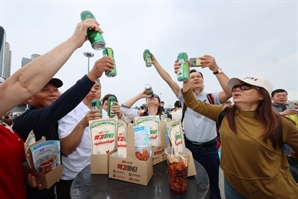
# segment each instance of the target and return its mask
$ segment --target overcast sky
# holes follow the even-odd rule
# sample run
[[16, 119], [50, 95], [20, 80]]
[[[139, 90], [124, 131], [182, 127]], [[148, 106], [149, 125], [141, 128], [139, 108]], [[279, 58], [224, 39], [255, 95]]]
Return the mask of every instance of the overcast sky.
[[[151, 84], [154, 92], [161, 96], [167, 107], [172, 106], [177, 99], [168, 86], [157, 73], [154, 67], [146, 68], [142, 56], [143, 51], [148, 48], [152, 51], [163, 67], [168, 71], [172, 78], [176, 80], [176, 76], [173, 71], [174, 62], [180, 52], [186, 52], [189, 57], [197, 57], [206, 54], [214, 56], [218, 64], [229, 77], [244, 77], [249, 75], [256, 74], [267, 77], [271, 80], [274, 88], [285, 88], [289, 93], [289, 100], [298, 100], [297, 49], [297, 0], [263, 1], [240, 0], [236, 1], [165, 1], [161, 2], [155, 1], [48, 1], [40, 0], [30, 1], [0, 0], [0, 23], [6, 31], [6, 38], [10, 45], [12, 53], [12, 73], [20, 68], [22, 57], [30, 58], [32, 54], [43, 54], [50, 50], [70, 37], [80, 19], [80, 13], [85, 10], [89, 10], [94, 14], [102, 29], [107, 46], [113, 48], [118, 73], [116, 77], [110, 78], [103, 75], [101, 79], [102, 85], [102, 96], [108, 93], [112, 93], [116, 95], [121, 103], [141, 92], [146, 84]], [[96, 54], [90, 61], [90, 69], [96, 60], [102, 57], [102, 51], [93, 50], [88, 40], [81, 48], [76, 51], [63, 67], [55, 76], [63, 80], [64, 84], [61, 89], [62, 93], [71, 86], [87, 72], [87, 59], [82, 53], [88, 51]], [[205, 92], [220, 91], [221, 88], [216, 78], [208, 68], [201, 70], [205, 77]], [[134, 105], [140, 105], [146, 101], [142, 99]]]

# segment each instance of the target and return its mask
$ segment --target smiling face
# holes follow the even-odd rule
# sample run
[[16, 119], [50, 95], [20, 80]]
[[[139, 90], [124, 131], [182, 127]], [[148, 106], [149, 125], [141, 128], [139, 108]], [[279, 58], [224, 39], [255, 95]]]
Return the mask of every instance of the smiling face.
[[190, 82], [192, 89], [199, 88], [203, 88], [204, 82], [202, 75], [198, 72], [191, 72], [190, 75]]
[[42, 90], [32, 97], [29, 100], [34, 107], [38, 108], [42, 108], [50, 105], [57, 100], [60, 96], [61, 95], [57, 87], [50, 83], [48, 83]]

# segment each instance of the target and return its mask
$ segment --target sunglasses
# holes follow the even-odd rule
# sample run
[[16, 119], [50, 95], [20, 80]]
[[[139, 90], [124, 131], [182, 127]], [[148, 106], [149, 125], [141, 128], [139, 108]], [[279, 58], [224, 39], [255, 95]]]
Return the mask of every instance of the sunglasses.
[[257, 87], [252, 85], [246, 84], [239, 84], [232, 87], [232, 92], [235, 92], [237, 88], [240, 88], [241, 91], [246, 91], [251, 89], [254, 88], [258, 90], [259, 90], [261, 89]]

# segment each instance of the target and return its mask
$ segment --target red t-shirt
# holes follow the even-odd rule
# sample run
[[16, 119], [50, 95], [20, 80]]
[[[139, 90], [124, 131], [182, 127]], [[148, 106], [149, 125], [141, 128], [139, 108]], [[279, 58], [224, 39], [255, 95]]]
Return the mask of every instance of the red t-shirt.
[[0, 124], [0, 161], [1, 159], [0, 168], [0, 178], [1, 182], [0, 191], [0, 199], [22, 199], [26, 198], [26, 194], [25, 183], [22, 166], [24, 159], [24, 143], [23, 141], [16, 132], [12, 133], [9, 129], [5, 127]]

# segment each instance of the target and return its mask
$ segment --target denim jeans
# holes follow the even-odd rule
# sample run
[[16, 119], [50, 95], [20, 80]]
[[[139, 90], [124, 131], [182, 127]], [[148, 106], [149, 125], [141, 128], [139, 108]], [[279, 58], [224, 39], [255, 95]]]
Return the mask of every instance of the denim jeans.
[[194, 159], [200, 163], [205, 169], [209, 177], [210, 185], [210, 199], [219, 199], [221, 198], [219, 186], [219, 162], [218, 149], [216, 143], [213, 144], [209, 146], [203, 147], [196, 147], [191, 144], [192, 143], [186, 142], [185, 143], [186, 147], [192, 152]]
[[245, 197], [240, 194], [232, 187], [230, 185], [224, 177], [224, 185], [225, 195], [226, 199], [246, 199]]

